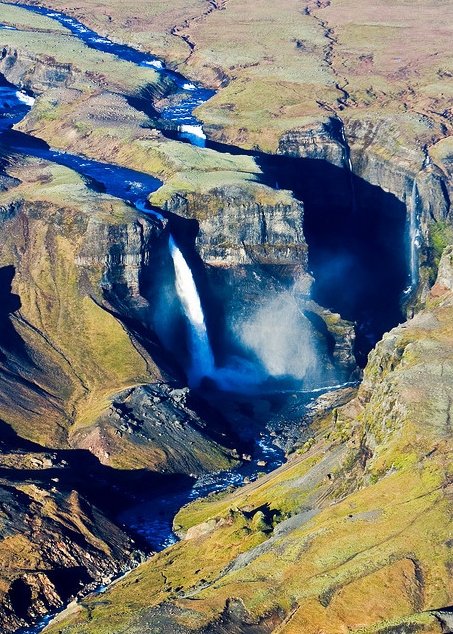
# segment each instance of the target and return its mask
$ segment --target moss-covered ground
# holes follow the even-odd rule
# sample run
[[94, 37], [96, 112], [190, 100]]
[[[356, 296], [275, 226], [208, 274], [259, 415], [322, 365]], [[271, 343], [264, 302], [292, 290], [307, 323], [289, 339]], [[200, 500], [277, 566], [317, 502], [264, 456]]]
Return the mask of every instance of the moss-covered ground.
[[258, 623], [273, 613], [281, 622], [275, 631], [287, 634], [329, 632], [441, 632], [433, 611], [451, 604], [453, 593], [450, 574], [451, 558], [450, 541], [451, 518], [450, 475], [453, 356], [452, 335], [453, 311], [447, 290], [442, 298], [411, 321], [386, 335], [371, 357], [357, 398], [316, 423], [313, 442], [297, 453], [279, 470], [231, 493], [224, 493], [194, 502], [181, 510], [175, 520], [176, 528], [188, 538], [150, 560], [99, 598], [86, 599], [68, 618], [63, 615], [47, 631], [69, 633], [131, 632], [202, 631], [208, 624], [214, 628], [232, 600], [240, 600], [250, 621]]

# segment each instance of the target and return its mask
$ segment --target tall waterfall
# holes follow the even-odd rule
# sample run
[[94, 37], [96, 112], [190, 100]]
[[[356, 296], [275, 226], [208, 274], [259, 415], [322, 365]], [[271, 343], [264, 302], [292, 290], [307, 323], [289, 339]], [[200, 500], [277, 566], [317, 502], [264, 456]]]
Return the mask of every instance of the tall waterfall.
[[418, 210], [418, 195], [416, 181], [414, 178], [410, 200], [409, 219], [409, 258], [410, 280], [409, 284], [404, 293], [407, 295], [411, 294], [417, 287], [419, 273], [418, 268], [419, 261], [418, 256], [421, 238], [420, 234], [417, 210]]
[[349, 144], [346, 137], [343, 121], [340, 118], [340, 132], [343, 151], [343, 163], [346, 163], [347, 165], [349, 176], [351, 192], [351, 196], [352, 210], [355, 215], [357, 207], [356, 202], [356, 196], [354, 184], [354, 177], [353, 166], [351, 156], [351, 152]]
[[175, 272], [176, 291], [179, 298], [189, 325], [190, 335], [191, 366], [189, 374], [189, 380], [192, 387], [197, 387], [204, 376], [213, 376], [215, 369], [215, 362], [207, 331], [204, 315], [199, 296], [192, 273], [183, 255], [171, 235], [169, 241], [169, 249], [173, 261]]

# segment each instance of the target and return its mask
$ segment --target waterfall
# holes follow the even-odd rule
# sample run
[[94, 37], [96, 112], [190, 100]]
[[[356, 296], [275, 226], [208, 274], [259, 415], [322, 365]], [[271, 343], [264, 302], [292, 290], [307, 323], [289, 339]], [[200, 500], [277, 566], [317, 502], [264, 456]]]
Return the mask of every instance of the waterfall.
[[420, 241], [421, 237], [419, 228], [417, 211], [418, 207], [418, 194], [416, 180], [414, 179], [411, 193], [409, 209], [409, 226], [408, 230], [409, 246], [409, 259], [410, 281], [408, 286], [404, 292], [405, 295], [409, 295], [414, 292], [417, 286], [419, 273], [418, 268], [419, 261], [418, 254], [420, 246]]
[[212, 376], [215, 370], [215, 362], [207, 331], [204, 315], [199, 296], [191, 270], [171, 235], [169, 241], [169, 248], [175, 271], [175, 281], [176, 291], [189, 325], [190, 337], [191, 367], [189, 373], [189, 381], [192, 387], [198, 386], [203, 377]]
[[182, 124], [178, 126], [178, 128], [181, 138], [185, 139], [191, 142], [191, 144], [200, 147], [206, 147], [206, 136], [201, 125]]
[[347, 162], [349, 172], [352, 174], [353, 173], [353, 169], [351, 157], [350, 148], [346, 138], [343, 121], [339, 118], [340, 125], [340, 129], [341, 141], [343, 149], [343, 162]]
[[357, 209], [354, 182], [354, 178], [353, 167], [351, 157], [351, 153], [350, 149], [345, 133], [344, 125], [343, 121], [339, 118], [340, 126], [340, 130], [341, 140], [343, 151], [343, 164], [347, 163], [348, 172], [350, 181], [351, 195], [352, 210], [355, 215], [356, 207]]

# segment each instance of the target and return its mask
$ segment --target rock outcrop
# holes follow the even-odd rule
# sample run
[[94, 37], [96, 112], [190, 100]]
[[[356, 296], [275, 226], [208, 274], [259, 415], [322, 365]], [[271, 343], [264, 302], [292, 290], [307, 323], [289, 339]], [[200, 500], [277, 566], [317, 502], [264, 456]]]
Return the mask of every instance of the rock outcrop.
[[[5, 235], [1, 256], [2, 271], [10, 272], [10, 304], [4, 317], [10, 336], [2, 335], [2, 364], [1, 417], [25, 438], [57, 447], [66, 446], [68, 430], [71, 426], [91, 419], [107, 405], [109, 396], [120, 389], [161, 377], [160, 371], [140, 345], [132, 339], [119, 320], [102, 307], [102, 291], [101, 282], [109, 257], [109, 249], [119, 249], [114, 241], [118, 233], [136, 235], [142, 227], [144, 236], [157, 235], [161, 230], [150, 220], [141, 218], [114, 199], [90, 197], [82, 181], [67, 169], [29, 162], [25, 171], [17, 170], [24, 182], [1, 195], [2, 223]], [[91, 242], [91, 265], [82, 266], [77, 260], [87, 250], [85, 239], [89, 225], [96, 222], [104, 226], [105, 233], [111, 232], [111, 244]], [[127, 276], [128, 260], [135, 256], [126, 252], [121, 270]], [[141, 243], [141, 259], [148, 245]], [[64, 201], [61, 197], [61, 182], [65, 188]]]
[[205, 192], [197, 192], [174, 196], [163, 206], [166, 210], [182, 217], [198, 221], [199, 231], [196, 242], [198, 251], [204, 262], [213, 266], [228, 267], [252, 264], [293, 268], [293, 277], [306, 272], [307, 264], [307, 247], [303, 232], [303, 205], [291, 196], [291, 192], [281, 191], [276, 192], [269, 188], [252, 181], [237, 185], [227, 185], [222, 188], [213, 188]]
[[[72, 446], [90, 447], [107, 464], [115, 464], [114, 450], [110, 461], [96, 449], [102, 446], [102, 432], [97, 427], [98, 442], [82, 441], [101, 417], [118, 446], [122, 444], [108, 413], [119, 398], [117, 394], [144, 384], [164, 382], [177, 376], [179, 370], [166, 359], [153, 328], [152, 309], [143, 289], [152, 261], [169, 242], [164, 223], [139, 213], [116, 199], [90, 191], [79, 177], [65, 168], [30, 160], [25, 166], [12, 172], [23, 181], [1, 194], [1, 215], [5, 236], [0, 259], [4, 294], [2, 311], [0, 417], [20, 435], [48, 447], [65, 448]], [[133, 445], [121, 448], [120, 468], [166, 469], [166, 434], [157, 432], [143, 442], [141, 459]], [[188, 464], [187, 473], [201, 469], [228, 464], [228, 457], [213, 440], [210, 456], [209, 441], [201, 429], [190, 451], [200, 450], [200, 458], [196, 465]], [[192, 418], [199, 427], [202, 422], [176, 403], [171, 413], [179, 424]], [[181, 471], [186, 448], [180, 440]], [[161, 457], [150, 461], [150, 454]]]
[[334, 165], [348, 169], [349, 149], [344, 135], [344, 131], [342, 121], [334, 117], [330, 117], [317, 125], [313, 124], [300, 128], [290, 130], [284, 133], [280, 139], [277, 152], [283, 155], [298, 158], [310, 158], [328, 161]]
[[217, 419], [203, 420], [190, 406], [190, 396], [188, 388], [173, 388], [165, 384], [152, 384], [138, 387], [116, 395], [111, 405], [94, 423], [74, 432], [71, 441], [71, 446], [86, 449], [98, 457], [100, 463], [117, 468], [143, 468], [160, 473], [186, 474], [192, 476], [230, 467], [236, 462], [232, 456], [238, 453], [225, 448], [225, 443], [231, 444], [227, 426]]
[[0, 534], [0, 553], [2, 564], [0, 575], [0, 626], [3, 633], [11, 632], [34, 623], [49, 612], [60, 609], [83, 590], [111, 581], [114, 576], [126, 571], [143, 557], [131, 539], [103, 513], [75, 490], [60, 484], [59, 480], [65, 469], [56, 454], [45, 453], [37, 446], [34, 454], [30, 447], [12, 450], [3, 445], [0, 460], [0, 504], [2, 519]]

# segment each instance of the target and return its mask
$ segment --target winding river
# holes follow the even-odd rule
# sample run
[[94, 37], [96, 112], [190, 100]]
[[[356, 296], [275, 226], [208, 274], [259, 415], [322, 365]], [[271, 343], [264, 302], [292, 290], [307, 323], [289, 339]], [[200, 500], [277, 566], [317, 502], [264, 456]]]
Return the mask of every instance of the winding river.
[[[12, 126], [24, 118], [35, 101], [32, 96], [4, 81], [0, 85], [0, 142], [9, 152], [37, 157], [69, 167], [93, 182], [101, 185], [106, 192], [135, 206], [138, 211], [154, 215], [158, 221], [163, 216], [147, 204], [148, 195], [160, 187], [162, 182], [153, 176], [125, 168], [96, 161], [72, 154], [51, 149], [43, 142], [12, 130]], [[249, 480], [255, 479], [260, 471], [272, 471], [284, 462], [284, 452], [272, 443], [272, 437], [265, 431], [256, 440], [252, 460], [233, 470], [206, 475], [197, 479], [191, 488], [155, 499], [145, 500], [122, 514], [119, 520], [146, 539], [154, 550], [161, 550], [178, 540], [172, 531], [172, 519], [181, 506], [189, 501], [232, 486], [238, 486]], [[194, 114], [194, 109], [211, 98], [214, 92], [192, 83], [178, 73], [166, 68], [164, 63], [156, 57], [100, 36], [75, 19], [57, 11], [39, 6], [18, 5], [29, 11], [35, 12], [57, 21], [88, 46], [166, 75], [173, 81], [182, 97], [178, 104], [170, 106], [161, 113], [162, 118], [172, 123], [180, 140], [199, 146], [205, 145], [205, 138], [201, 124]], [[169, 247], [175, 268], [177, 291], [193, 335], [193, 356], [213, 370], [213, 360], [199, 297], [188, 265], [171, 235]], [[47, 623], [47, 619], [36, 626], [23, 631], [29, 634], [40, 632]], [[319, 391], [303, 395], [305, 402], [310, 402], [319, 395]], [[341, 386], [320, 388], [326, 392]], [[0, 24], [0, 29], [11, 27]]]

